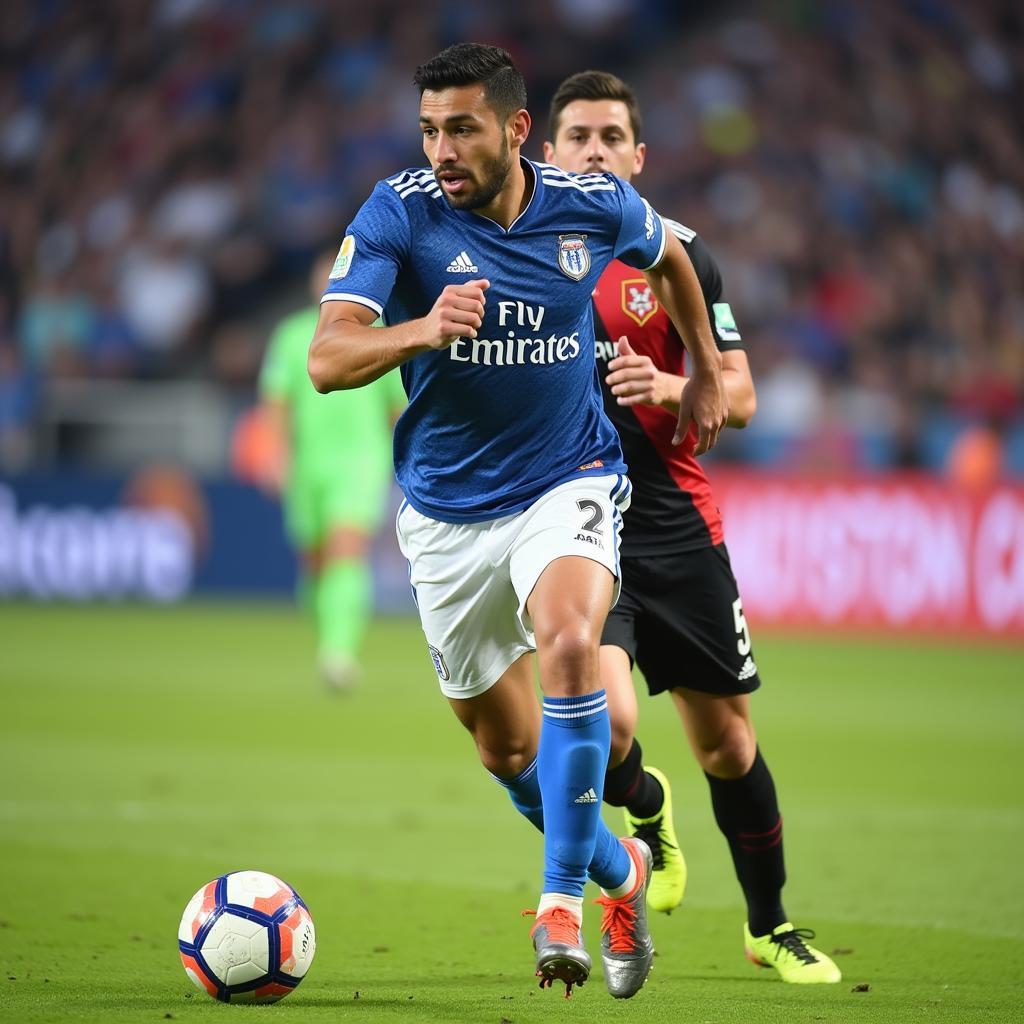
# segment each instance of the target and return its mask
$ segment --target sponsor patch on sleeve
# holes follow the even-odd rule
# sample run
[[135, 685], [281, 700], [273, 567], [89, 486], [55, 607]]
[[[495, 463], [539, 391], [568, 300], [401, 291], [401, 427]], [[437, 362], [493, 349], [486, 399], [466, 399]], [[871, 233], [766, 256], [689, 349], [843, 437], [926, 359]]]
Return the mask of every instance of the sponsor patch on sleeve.
[[715, 327], [720, 337], [724, 340], [740, 340], [740, 334], [732, 313], [729, 303], [720, 302], [712, 305], [715, 321]]
[[348, 235], [344, 239], [329, 276], [330, 281], [341, 279], [345, 277], [349, 271], [355, 251], [356, 241], [354, 236]]

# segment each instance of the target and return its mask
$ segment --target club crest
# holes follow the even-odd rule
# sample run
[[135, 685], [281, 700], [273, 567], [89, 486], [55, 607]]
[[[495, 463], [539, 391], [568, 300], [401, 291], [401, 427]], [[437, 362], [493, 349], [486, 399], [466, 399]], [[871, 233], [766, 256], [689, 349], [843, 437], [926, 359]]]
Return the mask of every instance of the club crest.
[[563, 273], [574, 281], [580, 281], [587, 275], [591, 267], [591, 257], [585, 243], [588, 235], [576, 233], [558, 235], [558, 264]]
[[654, 296], [648, 283], [644, 278], [624, 279], [621, 284], [621, 298], [623, 312], [634, 320], [638, 325], [642, 326], [653, 316], [657, 313], [660, 307], [658, 301]]

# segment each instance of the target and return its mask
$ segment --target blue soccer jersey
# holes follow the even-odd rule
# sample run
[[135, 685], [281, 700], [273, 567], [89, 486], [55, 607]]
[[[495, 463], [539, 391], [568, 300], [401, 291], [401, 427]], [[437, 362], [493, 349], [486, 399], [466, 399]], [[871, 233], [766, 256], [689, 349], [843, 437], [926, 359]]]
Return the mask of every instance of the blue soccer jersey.
[[615, 429], [605, 415], [596, 367], [591, 293], [605, 267], [614, 257], [643, 270], [660, 262], [666, 241], [661, 219], [627, 182], [606, 174], [572, 175], [552, 166], [522, 160], [532, 198], [508, 230], [476, 213], [451, 208], [429, 168], [409, 169], [377, 184], [349, 227], [323, 300], [346, 300], [366, 305], [392, 325], [427, 315], [445, 285], [488, 278], [483, 325], [475, 339], [461, 337], [448, 348], [419, 354], [400, 367], [409, 402], [396, 427], [394, 449], [397, 479], [409, 503], [422, 514], [447, 522], [481, 521], [519, 512], [552, 488], [581, 473], [620, 473], [626, 471]]

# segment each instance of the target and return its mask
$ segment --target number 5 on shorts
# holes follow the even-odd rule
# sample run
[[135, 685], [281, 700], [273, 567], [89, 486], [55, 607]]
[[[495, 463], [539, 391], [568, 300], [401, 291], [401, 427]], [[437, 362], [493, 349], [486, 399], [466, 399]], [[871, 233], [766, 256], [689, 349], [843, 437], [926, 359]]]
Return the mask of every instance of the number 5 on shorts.
[[749, 654], [751, 649], [751, 641], [748, 626], [743, 611], [741, 598], [737, 598], [732, 604], [736, 632], [738, 636], [737, 643], [737, 651], [740, 656], [745, 656]]

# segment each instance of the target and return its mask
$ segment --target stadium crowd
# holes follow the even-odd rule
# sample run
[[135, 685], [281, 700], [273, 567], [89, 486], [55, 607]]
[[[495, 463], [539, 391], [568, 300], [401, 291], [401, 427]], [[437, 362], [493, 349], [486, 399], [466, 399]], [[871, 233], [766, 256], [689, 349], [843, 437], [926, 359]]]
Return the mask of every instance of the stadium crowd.
[[0, 468], [24, 468], [32, 456], [31, 433], [49, 382], [56, 377], [209, 378], [235, 396], [253, 394], [268, 322], [293, 294], [317, 250], [336, 243], [373, 180], [422, 159], [413, 115], [416, 96], [407, 70], [451, 41], [476, 38], [508, 47], [528, 78], [535, 125], [528, 153], [538, 159], [553, 85], [583, 67], [607, 67], [632, 82], [647, 113], [648, 164], [637, 185], [658, 209], [700, 231], [723, 267], [728, 297], [748, 345], [760, 399], [753, 427], [728, 439], [725, 456], [798, 467], [943, 466], [957, 437], [970, 425], [998, 440], [1004, 471], [1024, 474], [1024, 242], [1024, 14], [1012, 0], [923, 0], [676, 4], [668, 0], [520, 0], [514, 5], [407, 4], [399, 0], [7, 0], [0, 19]]

